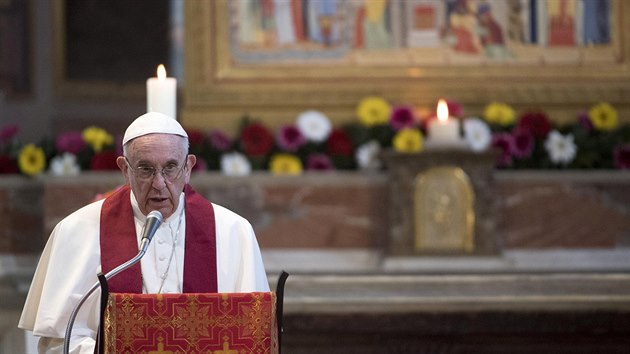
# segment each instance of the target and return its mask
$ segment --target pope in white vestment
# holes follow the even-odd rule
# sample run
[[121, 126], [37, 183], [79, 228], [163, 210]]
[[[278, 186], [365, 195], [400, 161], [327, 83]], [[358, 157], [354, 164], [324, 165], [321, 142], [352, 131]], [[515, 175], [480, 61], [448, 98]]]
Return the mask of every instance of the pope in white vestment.
[[[103, 204], [103, 199], [83, 207], [62, 220], [54, 229], [41, 256], [18, 326], [41, 338], [38, 347], [39, 353], [62, 353], [65, 333], [70, 315], [79, 301], [98, 280], [97, 275], [101, 270], [101, 241], [100, 236]], [[160, 172], [158, 168], [153, 168], [148, 187], [131, 180], [135, 171], [121, 167], [131, 187], [129, 197], [138, 246], [148, 209], [160, 210], [164, 215], [164, 221], [157, 230], [141, 263], [142, 293], [183, 293], [186, 234], [186, 196], [182, 191], [189, 178], [190, 168], [194, 163], [194, 157], [189, 167], [182, 167], [176, 176], [171, 176], [168, 163]], [[214, 211], [216, 243], [216, 287], [218, 292], [241, 292], [270, 291], [256, 236], [249, 222], [235, 213], [216, 204], [211, 204]], [[100, 289], [83, 304], [75, 320], [70, 341], [70, 353], [93, 353], [99, 322]], [[148, 113], [138, 118], [128, 129], [123, 144], [147, 134], [173, 134], [186, 137], [185, 133], [174, 119], [154, 113]], [[169, 200], [167, 192], [160, 192], [164, 186], [178, 194]], [[185, 175], [180, 187], [175, 181], [183, 171]], [[154, 159], [159, 160], [173, 148], [169, 147]], [[156, 141], [153, 136], [146, 140], [151, 143], [162, 142], [163, 137]], [[166, 128], [161, 127], [156, 121], [165, 124]], [[191, 159], [185, 150], [187, 162]], [[149, 153], [147, 161], [153, 161]], [[173, 121], [164, 121], [164, 117]]]

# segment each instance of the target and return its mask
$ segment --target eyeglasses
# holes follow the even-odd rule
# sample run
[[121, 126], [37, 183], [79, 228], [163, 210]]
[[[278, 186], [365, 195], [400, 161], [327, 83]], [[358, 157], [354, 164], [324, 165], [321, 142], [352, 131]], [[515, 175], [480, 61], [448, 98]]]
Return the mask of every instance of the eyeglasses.
[[134, 174], [138, 179], [145, 180], [152, 180], [158, 170], [165, 180], [172, 181], [176, 180], [180, 176], [182, 171], [186, 168], [186, 159], [181, 166], [171, 163], [159, 170], [152, 166], [143, 165], [133, 168], [125, 155], [125, 160], [128, 165], [131, 169]]

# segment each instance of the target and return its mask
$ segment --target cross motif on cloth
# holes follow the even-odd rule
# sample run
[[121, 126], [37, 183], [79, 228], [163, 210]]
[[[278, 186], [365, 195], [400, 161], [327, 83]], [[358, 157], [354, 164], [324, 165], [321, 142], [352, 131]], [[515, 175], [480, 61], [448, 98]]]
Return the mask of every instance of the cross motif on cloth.
[[171, 351], [165, 351], [164, 349], [164, 345], [162, 342], [158, 342], [158, 347], [156, 351], [149, 351], [148, 354], [175, 354]]
[[238, 351], [236, 350], [231, 350], [230, 351], [229, 346], [227, 341], [224, 341], [222, 350], [216, 350], [212, 353], [217, 354], [238, 354]]

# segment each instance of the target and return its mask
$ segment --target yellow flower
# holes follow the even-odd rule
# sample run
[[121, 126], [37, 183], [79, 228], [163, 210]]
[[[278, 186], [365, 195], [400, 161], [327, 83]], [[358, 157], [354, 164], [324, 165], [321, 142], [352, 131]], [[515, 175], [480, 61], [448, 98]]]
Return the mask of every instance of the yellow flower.
[[396, 151], [401, 152], [409, 153], [418, 152], [422, 151], [423, 147], [423, 139], [422, 135], [419, 130], [410, 128], [400, 130], [394, 137], [393, 140], [393, 146]]
[[95, 126], [91, 126], [83, 130], [82, 135], [84, 141], [91, 146], [93, 150], [97, 153], [102, 151], [105, 146], [113, 144], [113, 137], [109, 134], [103, 129]]
[[493, 124], [497, 124], [503, 126], [507, 126], [513, 124], [515, 121], [515, 113], [514, 109], [510, 106], [506, 104], [494, 102], [486, 106], [483, 114], [486, 121]]
[[21, 149], [19, 153], [18, 160], [18, 164], [21, 172], [25, 174], [30, 176], [34, 176], [39, 174], [45, 169], [46, 165], [46, 160], [44, 152], [42, 148], [37, 146], [33, 144], [28, 144]]
[[366, 126], [374, 126], [379, 124], [383, 124], [388, 122], [391, 112], [391, 107], [389, 103], [382, 98], [374, 96], [369, 96], [362, 99], [359, 103], [356, 110], [356, 114], [362, 124]]
[[297, 156], [289, 154], [276, 154], [271, 158], [270, 165], [270, 169], [273, 174], [280, 175], [300, 175], [303, 169], [302, 164], [300, 160]]
[[618, 123], [618, 116], [617, 112], [610, 104], [606, 103], [599, 103], [591, 108], [588, 115], [593, 125], [596, 130], [605, 131], [609, 131], [613, 130], [617, 127]]

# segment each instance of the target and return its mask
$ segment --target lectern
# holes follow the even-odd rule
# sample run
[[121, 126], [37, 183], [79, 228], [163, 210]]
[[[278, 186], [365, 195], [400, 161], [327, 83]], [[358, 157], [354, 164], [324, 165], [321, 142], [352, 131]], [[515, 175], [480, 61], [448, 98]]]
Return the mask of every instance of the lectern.
[[102, 294], [107, 301], [101, 301], [101, 320], [96, 353], [117, 354], [190, 354], [194, 353], [215, 354], [260, 353], [281, 354], [284, 287], [289, 274], [282, 270], [276, 285], [276, 292], [152, 294], [109, 293], [105, 278], [100, 276]]
[[223, 354], [252, 353], [279, 353], [279, 330], [277, 314], [277, 295], [273, 292], [256, 292], [250, 293], [182, 294], [143, 294], [109, 293], [103, 321], [104, 330], [103, 335], [104, 353], [111, 354], [117, 353], [150, 354], [200, 353]]

